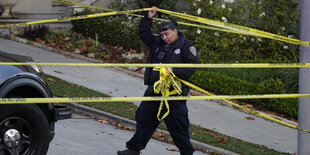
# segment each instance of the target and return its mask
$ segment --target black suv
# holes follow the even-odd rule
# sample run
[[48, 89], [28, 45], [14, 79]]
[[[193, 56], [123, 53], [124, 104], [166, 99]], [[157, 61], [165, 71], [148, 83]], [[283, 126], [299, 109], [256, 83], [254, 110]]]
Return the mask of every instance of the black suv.
[[[61, 119], [71, 118], [72, 109], [66, 106], [56, 105], [53, 103], [44, 103], [40, 104], [0, 104], [0, 155], [42, 155], [46, 154], [50, 143], [54, 136], [55, 122]], [[52, 97], [52, 94], [42, 76], [42, 71], [40, 66], [29, 65], [29, 66], [0, 65], [0, 98], [21, 98]], [[0, 51], [0, 62], [33, 62], [32, 58], [24, 56], [6, 53]]]

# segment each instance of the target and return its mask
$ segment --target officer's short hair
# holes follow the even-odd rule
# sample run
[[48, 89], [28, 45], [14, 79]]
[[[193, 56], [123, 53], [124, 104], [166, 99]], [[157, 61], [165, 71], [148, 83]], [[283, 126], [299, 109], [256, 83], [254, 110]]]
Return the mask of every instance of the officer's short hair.
[[162, 24], [159, 30], [160, 32], [165, 31], [169, 30], [167, 29], [175, 30], [177, 26], [177, 22], [175, 21], [168, 21], [170, 22], [166, 22]]

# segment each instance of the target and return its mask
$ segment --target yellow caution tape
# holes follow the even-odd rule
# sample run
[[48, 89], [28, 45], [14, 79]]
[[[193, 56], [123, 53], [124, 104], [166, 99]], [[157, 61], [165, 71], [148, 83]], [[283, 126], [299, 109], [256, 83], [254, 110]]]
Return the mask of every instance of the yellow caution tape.
[[[238, 25], [222, 22], [208, 19], [200, 17], [189, 15], [179, 13], [161, 9], [158, 9], [159, 12], [161, 12], [174, 16], [185, 19], [203, 23], [206, 24], [214, 26], [216, 26], [214, 27], [206, 27], [194, 24], [185, 23], [183, 22], [179, 22], [179, 24], [198, 27], [211, 29], [221, 31], [246, 35], [249, 35], [266, 38], [273, 39], [285, 42], [295, 44], [306, 46], [310, 46], [310, 42], [303, 42], [297, 39], [294, 39], [274, 34], [255, 29], [250, 28]], [[67, 0], [54, 0], [56, 1], [65, 3], [70, 4], [77, 5], [85, 7], [97, 9], [107, 11], [112, 11], [114, 10], [108, 9], [104, 9], [104, 8], [87, 5], [69, 1]], [[167, 20], [156, 18], [153, 19], [158, 20], [162, 20], [167, 21]], [[143, 16], [139, 15], [129, 14], [135, 16], [141, 17]], [[216, 27], [221, 27], [219, 28], [221, 29], [215, 28]]]
[[[212, 25], [212, 26], [217, 26], [215, 27], [206, 26], [194, 24], [182, 22], [178, 22], [178, 24], [189, 26], [200, 27], [198, 28], [203, 28], [220, 31], [245, 35], [249, 35], [259, 37], [263, 37], [271, 39], [274, 39], [294, 44], [300, 44], [302, 43], [298, 40], [285, 37], [273, 34], [266, 32], [237, 25], [221, 22], [208, 19], [206, 19], [206, 21], [201, 23]], [[195, 19], [195, 20], [192, 21], [199, 22], [204, 18], [198, 17], [197, 19], [193, 16], [183, 14], [170, 11], [161, 9], [158, 9], [158, 11], [181, 18], [187, 19], [187, 20], [191, 19]], [[112, 11], [114, 10], [104, 8], [87, 5], [69, 1], [67, 0], [53, 0], [55, 1], [64, 3], [69, 4], [77, 5], [85, 7], [90, 8], [107, 11]], [[153, 18], [154, 20], [165, 21], [169, 21], [169, 20], [158, 18]], [[309, 46], [309, 42], [303, 42], [304, 46]], [[144, 17], [142, 15], [128, 14], [133, 16]], [[189, 16], [189, 18], [185, 18], [185, 16]], [[173, 14], [175, 13], [179, 15], [177, 15]], [[199, 20], [198, 18], [202, 18]]]
[[[180, 81], [186, 85], [203, 93], [207, 95], [213, 96], [217, 96], [195, 85], [181, 79], [175, 76], [172, 71], [168, 68], [170, 73], [169, 75], [166, 71], [166, 68], [162, 67], [159, 69], [158, 68], [155, 70], [160, 70], [161, 71], [161, 75], [163, 79], [160, 79], [158, 82], [164, 81], [161, 83], [165, 83], [165, 87], [161, 87], [161, 91], [164, 92], [169, 92], [170, 86], [173, 83], [167, 82], [166, 83], [164, 79], [173, 79], [174, 83], [177, 83], [174, 81], [180, 82]], [[223, 98], [222, 100], [225, 102], [230, 104], [236, 107], [244, 110], [248, 112], [264, 118], [281, 124], [292, 128], [300, 130], [305, 132], [310, 133], [310, 131], [298, 127], [271, 117], [254, 110], [252, 110], [248, 108], [242, 106], [227, 100]], [[182, 84], [178, 83], [176, 88], [174, 85], [175, 90], [172, 91], [177, 91], [179, 94], [179, 96], [182, 91], [181, 90], [181, 85]], [[157, 116], [159, 121], [166, 117], [166, 116], [161, 119]], [[171, 94], [167, 93], [166, 95], [162, 95], [164, 96], [168, 96]], [[164, 101], [167, 102], [168, 109], [170, 108], [169, 107], [167, 100]], [[161, 109], [160, 107], [158, 114], [159, 112], [160, 114]], [[168, 110], [167, 114], [168, 116], [169, 111], [170, 110]], [[255, 98], [258, 97], [256, 94]], [[154, 85], [154, 89], [155, 91], [155, 87]]]
[[306, 41], [301, 41], [297, 39], [294, 39], [278, 35], [263, 31], [243, 26], [233, 24], [217, 21], [204, 18], [196, 16], [179, 13], [166, 10], [162, 9], [158, 9], [158, 11], [173, 16], [189, 20], [206, 24], [222, 28], [230, 29], [231, 30], [243, 33], [251, 33], [257, 36], [268, 38], [285, 42], [295, 44], [306, 46], [310, 46], [310, 42]]
[[[171, 96], [163, 97], [165, 96], [145, 97], [84, 97], [62, 98], [0, 98], [0, 104], [18, 104], [41, 103], [59, 103], [78, 102], [76, 103], [85, 102], [119, 102], [142, 101], [151, 101], [174, 100], [200, 100], [223, 99], [252, 99], [275, 98], [291, 98], [306, 97], [310, 97], [310, 94], [268, 94], [266, 95], [234, 95], [236, 96], [231, 95], [209, 96]], [[288, 126], [306, 132], [310, 133], [308, 130], [302, 129], [284, 122], [278, 120], [265, 115], [261, 114], [260, 113], [243, 107], [233, 103], [231, 103], [235, 106], [250, 112], [257, 115], [261, 116], [265, 118]], [[205, 91], [201, 91], [205, 93], [207, 92]]]
[[[281, 124], [295, 129], [301, 130], [305, 132], [310, 133], [310, 131], [298, 127], [285, 122], [279, 120], [266, 115], [259, 112], [242, 106], [232, 102], [226, 99], [220, 99], [223, 100], [225, 102], [230, 104], [236, 107], [244, 110], [248, 112], [264, 118], [268, 120], [270, 120]], [[215, 96], [215, 95], [201, 88], [186, 81], [180, 79], [182, 82], [183, 83], [203, 93], [211, 96]]]
[[[105, 67], [157, 67], [155, 66], [164, 67], [171, 67], [194, 68], [282, 68], [303, 67], [310, 67], [310, 64], [305, 63], [303, 64], [286, 64], [288, 63], [278, 64], [279, 63], [273, 64], [266, 63], [260, 64], [116, 64], [106, 63], [102, 64], [82, 63], [7, 63], [3, 62], [5, 63], [0, 63], [0, 65], [33, 65], [64, 66], [89, 66], [96, 67], [100, 66]], [[286, 125], [293, 128], [299, 128], [294, 126], [259, 113], [243, 107], [226, 100], [224, 99], [237, 99], [270, 98], [277, 98], [308, 97], [307, 94], [282, 94], [278, 96], [274, 95], [260, 95], [252, 96], [254, 95], [238, 96], [212, 96], [214, 97], [205, 96], [200, 99], [221, 99], [237, 107], [257, 115], [276, 122]], [[185, 100], [198, 99], [197, 97], [184, 97], [179, 98], [169, 96], [164, 99], [167, 107], [166, 100], [182, 100], [182, 98]], [[108, 100], [105, 97], [105, 101], [113, 102], [115, 101], [134, 101], [142, 99], [140, 98], [131, 98], [131, 100], [127, 97], [123, 100], [117, 98], [113, 98], [113, 100]], [[208, 95], [212, 95], [204, 90], [187, 82], [182, 80], [183, 83]], [[86, 101], [90, 99], [90, 98], [85, 99], [83, 98], [77, 98], [77, 100]], [[25, 103], [35, 103], [31, 101]], [[73, 102], [71, 101], [64, 101], [67, 102]], [[90, 102], [94, 102], [92, 99]], [[155, 90], [158, 92], [160, 90]], [[50, 101], [46, 102], [49, 103]], [[174, 86], [176, 89], [175, 85]]]
[[175, 12], [170, 11], [162, 9], [158, 9], [158, 11], [173, 16], [189, 20], [206, 24], [218, 27], [232, 30], [237, 32], [246, 33], [244, 34], [249, 33], [258, 36], [266, 38], [268, 38], [285, 42], [295, 44], [306, 46], [310, 46], [310, 42], [308, 41], [301, 41], [297, 39], [290, 38], [278, 35], [263, 31], [243, 26], [233, 24], [217, 21], [204, 18], [196, 16], [189, 15]]
[[17, 104], [38, 103], [58, 103], [79, 102], [77, 103], [84, 102], [117, 102], [130, 101], [128, 102], [135, 101], [146, 101], [177, 100], [202, 100], [223, 99], [257, 99], [278, 98], [293, 98], [306, 97], [310, 97], [310, 94], [265, 94], [263, 95], [230, 95], [208, 96], [171, 96], [163, 97], [165, 96], [143, 97], [83, 97], [61, 98], [0, 98], [0, 104], [11, 104], [15, 103]]
[[[237, 32], [232, 30], [220, 28], [215, 27], [211, 26], [199, 25], [190, 23], [182, 22], [178, 22], [178, 24], [183, 25], [189, 26], [202, 28], [209, 29], [213, 30], [226, 32], [231, 33], [236, 33], [246, 35], [258, 36], [256, 35], [251, 33], [247, 33]], [[107, 11], [116, 11], [114, 10], [108, 9], [94, 6], [88, 5], [83, 4], [66, 0], [54, 0], [52, 1], [59, 2], [67, 4], [76, 5], [84, 7], [89, 8], [100, 10]], [[160, 18], [153, 18], [154, 20], [163, 21], [169, 21], [171, 20]], [[139, 17], [143, 17], [145, 16], [134, 14], [127, 14], [129, 15]]]
[[16, 24], [4, 25], [0, 25], [0, 28], [6, 28], [22, 26], [37, 24], [51, 23], [54, 22], [65, 21], [76, 20], [80, 19], [93, 18], [107, 16], [123, 14], [127, 14], [136, 12], [147, 11], [153, 9], [151, 8], [148, 8], [144, 9], [140, 9], [124, 11], [116, 11], [112, 12], [104, 13], [93, 14], [80, 16], [70, 17], [63, 18], [57, 19], [52, 19], [36, 21], [23, 23]]
[[[221, 31], [240, 34], [266, 38], [277, 40], [289, 43], [306, 46], [310, 46], [310, 42], [306, 41], [301, 41], [297, 39], [294, 39], [274, 34], [267, 32], [238, 25], [222, 22], [208, 19], [200, 17], [174, 12], [162, 9], [158, 9], [158, 11], [164, 13], [177, 17], [189, 20], [206, 24], [214, 26], [214, 27], [201, 26], [194, 24], [185, 23], [181, 22], [181, 24], [198, 27], [211, 29]], [[37, 24], [49, 23], [53, 22], [73, 20], [91, 18], [106, 16], [121, 14], [129, 14], [131, 13], [151, 10], [154, 8], [146, 8], [144, 9], [140, 9], [124, 11], [116, 11], [108, 13], [94, 14], [82, 16], [70, 17], [58, 19], [54, 19], [38, 21], [24, 23], [7, 25], [1, 25], [0, 28], [8, 28], [13, 27], [30, 25]], [[111, 11], [110, 9], [106, 9], [98, 7], [86, 5], [78, 3], [65, 0], [54, 0], [56, 1], [65, 3], [69, 4], [78, 5], [85, 7], [86, 7], [103, 10], [107, 11]], [[162, 19], [158, 19], [158, 17], [157, 20], [161, 20], [166, 21], [168, 20]], [[142, 17], [139, 15], [134, 15], [137, 16]], [[218, 27], [220, 28], [215, 28]]]
[[[160, 79], [154, 83], [154, 93], [158, 94], [160, 93], [165, 97], [176, 94], [179, 94], [179, 96], [182, 92], [181, 88], [181, 84], [179, 80], [177, 82], [173, 76], [172, 75], [173, 73], [170, 68], [160, 67], [156, 67], [152, 69], [155, 71], [159, 71], [160, 73]], [[169, 104], [167, 100], [161, 100], [160, 106], [157, 115], [157, 119], [160, 121], [167, 117], [170, 112]], [[165, 108], [166, 106], [167, 110], [161, 118], [160, 116], [163, 106], [164, 102], [165, 104]], [[172, 86], [175, 88], [171, 91], [170, 92], [170, 87]]]
[[[186, 85], [208, 95], [215, 97], [216, 95], [213, 94], [195, 85], [181, 79], [175, 76], [173, 72], [172, 72], [170, 68], [161, 67], [157, 67], [153, 69], [156, 71], [160, 71], [160, 80], [154, 83], [154, 92], [157, 93], [161, 92], [163, 97], [166, 97], [178, 93], [179, 95], [182, 93], [180, 81]], [[263, 114], [254, 110], [249, 109], [237, 104], [223, 98], [220, 100], [222, 100], [236, 107], [244, 110], [248, 112], [264, 118], [281, 124], [292, 128], [300, 130], [305, 132], [310, 133], [310, 131], [298, 127], [271, 117]], [[170, 112], [169, 105], [167, 100], [164, 100], [167, 111], [161, 118], [159, 116], [161, 112], [163, 104], [163, 100], [162, 99], [160, 105], [159, 110], [157, 116], [158, 120], [160, 121], [166, 117], [169, 113]], [[170, 91], [170, 86], [173, 85], [174, 89], [173, 91]], [[259, 95], [256, 95], [252, 97], [256, 98], [260, 98], [261, 96]], [[267, 97], [267, 95], [262, 95], [265, 97]], [[165, 71], [169, 69], [169, 72]], [[277, 96], [277, 98], [279, 97], [281, 96]]]
[[125, 63], [74, 63], [32, 63], [12, 62], [0, 62], [0, 65], [30, 65], [51, 66], [69, 66], [73, 67], [74, 66], [95, 67], [165, 67], [186, 68], [306, 68], [310, 67], [310, 63], [250, 63], [230, 64], [142, 64], [137, 64], [131, 63], [133, 64]]

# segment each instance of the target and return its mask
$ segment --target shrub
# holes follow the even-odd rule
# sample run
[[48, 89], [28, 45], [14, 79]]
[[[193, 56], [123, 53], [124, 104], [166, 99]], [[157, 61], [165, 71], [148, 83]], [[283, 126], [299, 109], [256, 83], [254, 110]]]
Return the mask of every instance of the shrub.
[[37, 25], [33, 26], [31, 25], [24, 28], [24, 34], [21, 36], [30, 40], [35, 40], [37, 38], [43, 38], [45, 34], [51, 33], [50, 32], [50, 28], [46, 25]]
[[[85, 19], [76, 21], [71, 21], [73, 25], [73, 31], [81, 33], [94, 39], [96, 38], [96, 34], [98, 35], [98, 39], [101, 43], [114, 46], [122, 46], [126, 49], [136, 49], [137, 51], [141, 51], [141, 49], [144, 46], [138, 35], [138, 26], [139, 18], [130, 16], [122, 15], [112, 16], [96, 18]], [[95, 12], [88, 10], [84, 11], [75, 15], [82, 15], [91, 14]]]
[[[199, 1], [193, 0], [187, 0], [191, 6], [191, 11], [187, 12], [193, 15], [197, 15], [197, 10], [201, 8], [201, 14], [198, 16], [210, 19], [249, 27], [284, 36], [289, 36], [287, 35], [298, 37], [299, 32], [295, 27], [298, 23], [298, 18], [297, 5], [290, 0], [284, 0], [272, 1], [264, 0], [260, 1], [256, 0], [234, 0], [234, 3], [229, 2], [210, 0]], [[218, 32], [213, 30], [201, 29], [201, 33], [197, 34], [198, 28], [194, 28], [191, 32], [192, 38], [194, 38], [193, 42], [199, 51], [201, 63], [224, 63], [246, 62], [250, 60], [263, 59], [279, 62], [297, 62], [299, 51], [298, 46], [274, 40], [223, 32]]]
[[297, 68], [284, 68], [277, 71], [279, 72], [279, 76], [278, 78], [283, 82], [284, 86], [285, 89], [287, 93], [298, 93], [299, 79], [299, 69]]
[[287, 93], [298, 93], [298, 76], [299, 78], [298, 72], [299, 70], [295, 68], [274, 68], [270, 69], [252, 68], [218, 68], [214, 69], [210, 69], [210, 71], [216, 72], [235, 78], [258, 84], [259, 83], [267, 79], [272, 78], [281, 80], [283, 83], [284, 88]]
[[254, 87], [257, 86], [253, 83], [247, 82], [246, 81], [234, 78], [215, 72], [210, 72], [206, 70], [199, 70], [190, 78], [190, 82], [206, 90], [209, 90], [219, 94], [234, 95], [247, 95], [252, 94], [254, 93], [256, 88]]
[[[275, 111], [280, 113], [285, 114], [292, 117], [297, 118], [298, 114], [298, 104], [297, 99], [291, 99], [285, 98], [281, 99], [277, 98], [272, 98], [274, 99], [262, 99], [257, 101], [256, 104], [257, 105], [262, 108], [267, 109], [265, 110]], [[258, 84], [257, 91], [258, 94], [284, 94], [285, 92], [282, 81], [278, 79], [267, 79]]]

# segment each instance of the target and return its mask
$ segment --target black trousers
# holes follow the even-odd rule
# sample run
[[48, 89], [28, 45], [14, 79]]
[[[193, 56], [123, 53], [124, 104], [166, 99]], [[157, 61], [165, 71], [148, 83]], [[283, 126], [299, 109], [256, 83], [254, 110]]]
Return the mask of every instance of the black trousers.
[[[186, 101], [177, 101], [169, 101], [170, 112], [168, 116], [164, 120], [170, 134], [171, 135], [176, 146], [179, 148], [181, 155], [192, 155], [194, 151], [190, 142], [189, 127], [188, 110], [186, 105]], [[137, 111], [135, 116], [137, 124], [136, 125], [136, 131], [133, 137], [126, 143], [126, 147], [133, 150], [139, 151], [145, 148], [152, 135], [160, 123], [157, 118], [157, 113], [160, 105], [160, 101], [142, 101]], [[149, 87], [145, 92], [144, 96], [158, 96], [158, 94], [154, 94], [152, 88]], [[162, 111], [163, 114], [165, 112], [164, 107]]]

